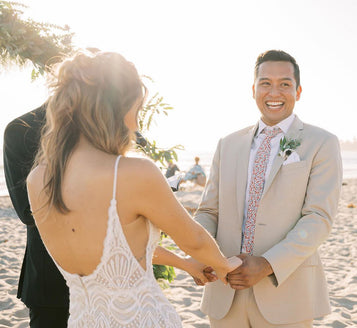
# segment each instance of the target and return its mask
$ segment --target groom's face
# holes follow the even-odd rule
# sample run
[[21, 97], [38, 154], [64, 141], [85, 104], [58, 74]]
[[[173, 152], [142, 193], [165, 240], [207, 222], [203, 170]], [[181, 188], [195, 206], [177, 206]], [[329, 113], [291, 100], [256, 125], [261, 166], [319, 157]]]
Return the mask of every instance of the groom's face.
[[294, 75], [294, 67], [292, 63], [283, 61], [268, 61], [262, 63], [259, 67], [258, 73], [253, 88], [253, 96], [262, 115], [263, 122], [270, 126], [276, 125], [281, 121], [288, 117], [292, 114], [295, 104], [300, 98], [301, 90], [301, 86], [296, 87], [296, 81]]

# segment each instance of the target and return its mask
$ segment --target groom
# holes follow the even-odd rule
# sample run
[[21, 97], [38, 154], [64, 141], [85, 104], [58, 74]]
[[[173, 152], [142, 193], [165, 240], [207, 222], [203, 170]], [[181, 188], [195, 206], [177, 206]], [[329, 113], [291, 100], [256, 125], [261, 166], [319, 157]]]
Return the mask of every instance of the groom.
[[313, 318], [325, 315], [330, 311], [326, 282], [317, 248], [326, 240], [331, 229], [332, 221], [337, 211], [342, 175], [339, 143], [337, 137], [320, 128], [303, 123], [293, 112], [295, 104], [300, 98], [301, 92], [299, 67], [293, 57], [283, 51], [271, 50], [260, 55], [256, 62], [253, 95], [262, 117], [257, 124], [234, 133], [220, 140], [213, 161], [208, 182], [195, 218], [202, 225], [212, 234], [227, 257], [238, 255], [244, 264], [228, 275], [229, 286], [218, 281], [207, 284], [200, 309], [209, 316], [212, 327], [251, 327], [256, 328], [279, 327], [312, 327]]

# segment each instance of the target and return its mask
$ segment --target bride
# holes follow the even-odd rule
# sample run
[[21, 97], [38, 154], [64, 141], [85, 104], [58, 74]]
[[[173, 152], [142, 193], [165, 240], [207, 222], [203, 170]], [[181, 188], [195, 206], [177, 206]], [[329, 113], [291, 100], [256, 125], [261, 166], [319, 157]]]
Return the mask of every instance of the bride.
[[[65, 60], [53, 74], [50, 97], [46, 115], [46, 124], [42, 134], [40, 149], [33, 169], [28, 178], [27, 185], [32, 210], [44, 244], [64, 277], [70, 290], [70, 310], [68, 327], [181, 327], [179, 316], [163, 294], [153, 275], [152, 263], [173, 265], [183, 269], [203, 281], [208, 281], [202, 273], [204, 266], [211, 266], [219, 279], [226, 283], [226, 274], [241, 264], [240, 259], [227, 260], [220, 251], [215, 242], [201, 226], [194, 222], [185, 210], [177, 201], [161, 172], [150, 160], [125, 157], [137, 128], [137, 117], [145, 97], [145, 89], [134, 66], [117, 53], [98, 53], [94, 55], [79, 53], [72, 58]], [[169, 234], [179, 247], [195, 259], [183, 259], [163, 248], [157, 247], [161, 229]]]

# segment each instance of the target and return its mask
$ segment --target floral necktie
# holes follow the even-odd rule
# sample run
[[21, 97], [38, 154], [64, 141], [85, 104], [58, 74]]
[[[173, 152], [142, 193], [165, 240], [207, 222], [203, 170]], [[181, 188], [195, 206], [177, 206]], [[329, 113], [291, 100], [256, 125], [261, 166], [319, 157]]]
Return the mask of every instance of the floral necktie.
[[276, 127], [269, 131], [266, 127], [261, 133], [266, 135], [257, 152], [253, 167], [252, 175], [249, 187], [249, 193], [247, 215], [245, 222], [242, 243], [242, 253], [246, 253], [253, 254], [254, 239], [256, 220], [256, 218], [259, 202], [261, 198], [264, 186], [266, 171], [271, 149], [271, 140], [280, 133], [282, 132], [280, 128]]

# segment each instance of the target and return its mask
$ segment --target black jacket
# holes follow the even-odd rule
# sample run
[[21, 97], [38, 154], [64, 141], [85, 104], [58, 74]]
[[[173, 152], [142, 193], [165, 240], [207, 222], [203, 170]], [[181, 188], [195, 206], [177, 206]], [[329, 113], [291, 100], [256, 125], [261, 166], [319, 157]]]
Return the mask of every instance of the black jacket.
[[27, 227], [27, 244], [20, 277], [17, 296], [29, 307], [68, 307], [69, 303], [69, 292], [64, 279], [48, 254], [43, 244], [31, 213], [26, 186], [26, 179], [31, 169], [38, 149], [41, 129], [45, 119], [45, 105], [44, 105], [10, 122], [6, 128], [4, 136], [4, 170], [7, 187], [14, 207], [17, 214], [20, 219]]

